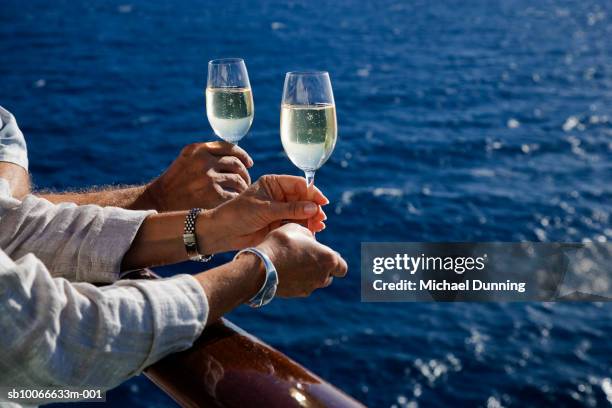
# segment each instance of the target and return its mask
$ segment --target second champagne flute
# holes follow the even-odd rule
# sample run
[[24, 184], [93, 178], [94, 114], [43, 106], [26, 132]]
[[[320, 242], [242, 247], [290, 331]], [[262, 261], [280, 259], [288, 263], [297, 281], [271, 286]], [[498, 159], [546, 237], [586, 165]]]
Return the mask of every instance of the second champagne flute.
[[306, 181], [309, 188], [314, 182], [315, 172], [328, 160], [335, 146], [337, 138], [337, 126], [335, 104], [329, 74], [325, 72], [290, 72], [286, 74], [282, 99], [280, 127], [281, 139], [283, 147], [290, 160], [305, 173]]
[[246, 67], [243, 59], [237, 58], [225, 58], [210, 61], [208, 65], [208, 75], [206, 93], [206, 109], [208, 120], [216, 135], [228, 142], [236, 144], [247, 134], [253, 121], [254, 113], [253, 97]]

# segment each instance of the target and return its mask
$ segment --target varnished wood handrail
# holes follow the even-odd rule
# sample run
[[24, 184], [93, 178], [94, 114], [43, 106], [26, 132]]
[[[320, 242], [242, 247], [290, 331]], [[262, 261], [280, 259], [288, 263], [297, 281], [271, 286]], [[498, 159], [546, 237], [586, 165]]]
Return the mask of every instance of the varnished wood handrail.
[[149, 378], [183, 407], [249, 407], [253, 406], [274, 408], [309, 407], [362, 407], [362, 405], [275, 349], [255, 338], [224, 319], [209, 326], [198, 341], [189, 350], [169, 356], [146, 370], [145, 375]]

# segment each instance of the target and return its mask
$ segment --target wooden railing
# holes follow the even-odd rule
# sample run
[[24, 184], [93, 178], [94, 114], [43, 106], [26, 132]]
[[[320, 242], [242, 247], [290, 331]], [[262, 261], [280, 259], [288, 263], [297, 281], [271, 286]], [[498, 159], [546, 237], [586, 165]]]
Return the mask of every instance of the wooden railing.
[[[207, 327], [202, 335], [190, 349], [168, 356], [146, 370], [145, 375], [183, 407], [266, 407], [273, 408], [310, 407], [364, 407], [360, 403], [309, 371], [282, 353], [242, 330], [225, 319], [221, 320]], [[127, 278], [150, 278], [155, 276], [151, 271], [129, 276]]]

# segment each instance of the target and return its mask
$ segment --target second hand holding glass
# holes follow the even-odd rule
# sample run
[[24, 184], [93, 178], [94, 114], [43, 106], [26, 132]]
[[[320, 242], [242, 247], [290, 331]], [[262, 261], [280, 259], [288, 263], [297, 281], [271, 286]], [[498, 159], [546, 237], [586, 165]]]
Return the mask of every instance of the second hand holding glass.
[[253, 97], [246, 67], [244, 60], [237, 58], [227, 58], [209, 61], [206, 94], [206, 109], [208, 120], [216, 135], [230, 143], [237, 144], [248, 132], [253, 121], [254, 113]]

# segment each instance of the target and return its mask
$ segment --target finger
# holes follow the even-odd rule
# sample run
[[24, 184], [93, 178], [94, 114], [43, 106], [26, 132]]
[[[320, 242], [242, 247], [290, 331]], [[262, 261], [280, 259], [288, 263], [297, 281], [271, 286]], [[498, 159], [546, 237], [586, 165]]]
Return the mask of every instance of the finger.
[[346, 276], [348, 270], [348, 266], [345, 260], [336, 252], [338, 259], [338, 263], [337, 268], [336, 268], [330, 273], [334, 276], [338, 277], [342, 277]]
[[311, 186], [309, 191], [304, 178], [295, 176], [285, 175], [271, 175], [271, 176], [282, 191], [283, 195], [293, 200], [305, 200], [307, 199], [312, 201], [319, 205], [325, 205], [329, 203], [329, 201], [321, 191], [315, 186]]
[[214, 142], [210, 142], [206, 144], [207, 150], [210, 154], [217, 156], [232, 156], [236, 157], [248, 168], [252, 167], [254, 163], [252, 159], [245, 150], [236, 145], [227, 142], [221, 141]]
[[222, 201], [218, 204], [221, 204], [234, 198], [239, 196], [240, 194], [239, 192], [235, 191], [225, 190], [221, 185], [219, 189], [223, 191], [219, 194], [222, 198]]
[[308, 228], [313, 234], [315, 234], [324, 230], [325, 228], [325, 224], [321, 222], [319, 223], [314, 224], [314, 223], [309, 225]]
[[233, 156], [222, 156], [217, 162], [216, 166], [216, 170], [221, 173], [235, 173], [241, 176], [248, 185], [252, 184], [251, 183], [251, 179], [247, 169], [244, 164], [240, 160]]
[[323, 231], [326, 227], [324, 223], [320, 221], [314, 221], [310, 218], [307, 222], [307, 227], [311, 232], [316, 233]]
[[243, 178], [237, 174], [231, 173], [218, 173], [215, 181], [225, 190], [227, 190], [240, 193], [246, 190], [248, 186]]
[[323, 210], [320, 207], [319, 210], [317, 214], [310, 219], [314, 222], [321, 222], [327, 220], [327, 217]]
[[306, 221], [304, 225], [314, 234], [323, 231], [326, 227], [325, 223], [322, 221], [311, 218]]
[[333, 283], [333, 276], [329, 276], [325, 281], [321, 287], [321, 288], [325, 288], [329, 286]]
[[214, 187], [216, 193], [219, 198], [215, 204], [214, 202], [211, 208], [212, 208], [232, 199], [238, 196], [239, 192], [231, 190], [226, 190], [224, 187], [217, 183], [216, 184], [215, 182]]
[[268, 209], [269, 213], [268, 215], [271, 220], [303, 220], [308, 219], [316, 215], [320, 207], [309, 201], [303, 201], [283, 202], [275, 201], [270, 203]]
[[328, 218], [327, 217], [325, 213], [322, 209], [320, 206], [317, 214], [308, 220], [307, 226], [313, 233], [320, 232], [325, 229], [325, 225], [323, 221], [324, 221]]

